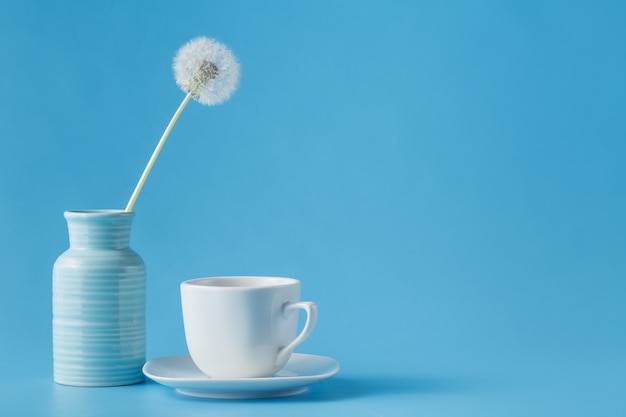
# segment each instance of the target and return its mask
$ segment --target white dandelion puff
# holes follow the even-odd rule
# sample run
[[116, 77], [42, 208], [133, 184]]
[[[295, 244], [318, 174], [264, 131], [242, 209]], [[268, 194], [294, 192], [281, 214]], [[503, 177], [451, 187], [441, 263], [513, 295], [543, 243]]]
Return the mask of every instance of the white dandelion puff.
[[220, 104], [229, 99], [237, 87], [240, 73], [239, 65], [231, 51], [224, 45], [212, 39], [200, 37], [190, 41], [180, 48], [174, 59], [173, 68], [177, 85], [184, 91], [191, 94], [194, 99], [203, 104], [210, 105]]
[[220, 104], [229, 99], [236, 89], [238, 84], [240, 69], [235, 57], [227, 47], [217, 41], [204, 37], [200, 37], [192, 40], [179, 49], [175, 57], [173, 66], [176, 82], [187, 94], [174, 114], [157, 145], [126, 207], [125, 211], [131, 211], [142, 188], [166, 140], [179, 117], [192, 97], [202, 104], [211, 105]]

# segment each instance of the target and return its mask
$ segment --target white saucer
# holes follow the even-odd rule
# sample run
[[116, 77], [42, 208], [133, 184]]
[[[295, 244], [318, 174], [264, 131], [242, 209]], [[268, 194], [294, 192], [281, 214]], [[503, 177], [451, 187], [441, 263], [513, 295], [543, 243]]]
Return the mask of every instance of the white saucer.
[[280, 397], [294, 395], [304, 392], [308, 386], [328, 378], [339, 372], [339, 366], [336, 360], [328, 357], [314, 355], [294, 353], [284, 368], [273, 377], [263, 378], [250, 378], [216, 379], [208, 377], [197, 368], [189, 355], [167, 357], [150, 360], [143, 366], [143, 373], [149, 378], [163, 385], [175, 388], [180, 394], [197, 397], [227, 399], [246, 399]]

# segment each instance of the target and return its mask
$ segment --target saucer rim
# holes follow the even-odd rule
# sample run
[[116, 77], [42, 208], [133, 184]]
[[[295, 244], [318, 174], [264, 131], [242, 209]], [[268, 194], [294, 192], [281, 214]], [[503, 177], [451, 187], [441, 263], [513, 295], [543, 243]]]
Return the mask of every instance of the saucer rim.
[[[330, 361], [331, 369], [325, 372], [306, 375], [276, 375], [269, 377], [241, 378], [212, 378], [207, 375], [184, 378], [159, 375], [149, 372], [147, 369], [157, 361], [169, 359], [175, 360], [178, 359], [188, 359], [193, 363], [189, 354], [183, 355], [177, 355], [155, 358], [147, 361], [142, 368], [142, 372], [145, 376], [154, 381], [159, 383], [168, 382], [174, 383], [178, 382], [197, 383], [209, 383], [213, 384], [226, 383], [256, 383], [284, 381], [311, 380], [315, 380], [311, 384], [331, 377], [339, 372], [340, 368], [339, 363], [333, 358], [327, 356], [301, 353], [293, 353], [291, 357], [283, 369], [296, 359], [302, 360], [305, 359], [313, 359], [317, 360], [322, 359]], [[175, 388], [175, 386], [167, 385]]]

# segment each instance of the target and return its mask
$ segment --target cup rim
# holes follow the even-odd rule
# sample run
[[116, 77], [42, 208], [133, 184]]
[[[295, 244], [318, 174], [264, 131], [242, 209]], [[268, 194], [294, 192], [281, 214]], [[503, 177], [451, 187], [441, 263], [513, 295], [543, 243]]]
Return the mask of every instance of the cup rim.
[[[300, 281], [294, 278], [285, 277], [269, 276], [239, 275], [234, 275], [230, 276], [219, 276], [195, 278], [181, 282], [181, 287], [191, 287], [204, 290], [237, 291], [245, 291], [281, 288], [292, 286], [300, 284]], [[237, 285], [233, 284], [240, 283]]]

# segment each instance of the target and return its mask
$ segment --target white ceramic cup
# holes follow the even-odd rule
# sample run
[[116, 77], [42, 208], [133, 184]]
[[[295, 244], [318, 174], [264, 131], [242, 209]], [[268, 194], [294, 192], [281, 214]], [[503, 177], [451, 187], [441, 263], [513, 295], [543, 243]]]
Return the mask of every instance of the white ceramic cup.
[[[244, 276], [202, 278], [181, 282], [181, 298], [186, 341], [191, 358], [202, 372], [213, 378], [244, 378], [271, 377], [286, 364], [296, 346], [303, 342], [313, 331], [317, 318], [317, 307], [314, 302], [300, 302], [300, 281], [291, 278]], [[306, 312], [307, 318], [302, 331], [296, 336], [298, 321], [297, 312], [300, 308]]]

